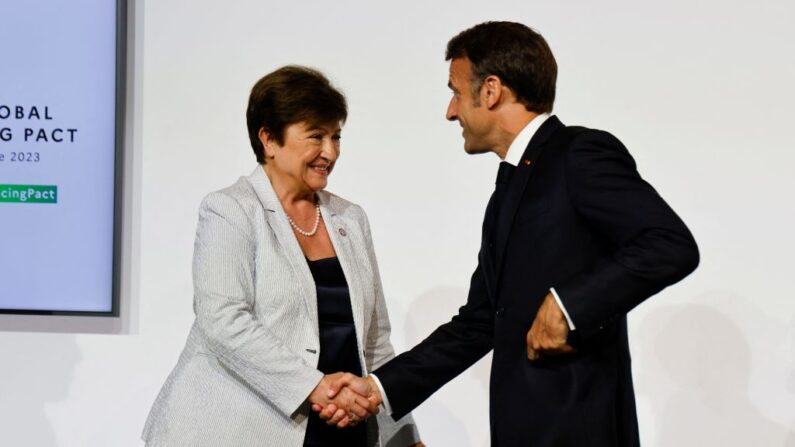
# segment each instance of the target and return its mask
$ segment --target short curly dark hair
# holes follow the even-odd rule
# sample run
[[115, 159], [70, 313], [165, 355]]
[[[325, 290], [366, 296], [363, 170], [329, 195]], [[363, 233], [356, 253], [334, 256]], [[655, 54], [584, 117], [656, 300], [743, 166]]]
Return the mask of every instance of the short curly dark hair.
[[511, 22], [485, 22], [461, 32], [450, 40], [447, 46], [445, 60], [467, 57], [472, 65], [473, 86], [476, 98], [484, 79], [491, 75], [497, 76], [501, 82], [512, 90], [521, 104], [529, 111], [540, 113], [551, 112], [554, 104], [556, 88], [557, 66], [555, 59], [545, 39], [539, 34], [523, 24]]
[[291, 65], [280, 68], [262, 77], [252, 88], [246, 113], [247, 125], [251, 145], [259, 164], [265, 164], [264, 148], [258, 136], [260, 129], [264, 129], [273, 136], [278, 144], [284, 144], [284, 130], [290, 125], [301, 122], [307, 122], [312, 125], [339, 122], [343, 123], [347, 118], [347, 103], [343, 94], [333, 86], [323, 74], [316, 70], [304, 66]]

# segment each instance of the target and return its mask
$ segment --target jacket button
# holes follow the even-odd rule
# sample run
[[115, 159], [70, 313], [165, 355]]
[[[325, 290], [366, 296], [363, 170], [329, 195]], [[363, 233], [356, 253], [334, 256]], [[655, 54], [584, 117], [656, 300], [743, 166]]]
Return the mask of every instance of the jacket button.
[[497, 317], [501, 317], [504, 313], [504, 307], [501, 307], [496, 310], [495, 315]]
[[345, 236], [347, 235], [346, 231], [342, 228], [339, 228], [339, 234], [344, 237]]

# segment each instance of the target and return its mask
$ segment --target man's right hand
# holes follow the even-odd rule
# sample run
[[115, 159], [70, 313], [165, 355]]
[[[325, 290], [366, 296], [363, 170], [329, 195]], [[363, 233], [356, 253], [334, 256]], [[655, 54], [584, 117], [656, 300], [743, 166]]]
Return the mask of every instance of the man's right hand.
[[[356, 425], [359, 421], [364, 420], [372, 414], [377, 414], [379, 410], [380, 398], [375, 384], [370, 387], [366, 380], [352, 374], [342, 372], [324, 376], [307, 399], [312, 405], [312, 410], [320, 412], [320, 418], [326, 420], [329, 425], [336, 425], [340, 428]], [[378, 398], [373, 397], [373, 387]]]
[[[312, 409], [318, 412], [321, 419], [326, 420], [328, 424], [343, 428], [364, 418], [356, 412], [351, 413], [338, 405], [338, 401], [347, 401], [352, 394], [357, 397], [356, 404], [367, 409], [369, 414], [377, 414], [382, 400], [377, 386], [371, 377], [362, 378], [349, 373], [337, 373], [326, 377], [331, 379], [328, 388], [327, 398], [332, 401], [327, 405], [323, 405], [313, 402]], [[362, 405], [361, 398], [366, 399], [367, 405]]]

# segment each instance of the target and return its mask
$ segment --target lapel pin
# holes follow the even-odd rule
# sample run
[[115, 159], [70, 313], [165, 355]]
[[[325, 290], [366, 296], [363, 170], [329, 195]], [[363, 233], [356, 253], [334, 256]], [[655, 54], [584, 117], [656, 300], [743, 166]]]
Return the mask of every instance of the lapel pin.
[[524, 163], [526, 166], [530, 166], [532, 163], [532, 161], [528, 159], [526, 159], [525, 158]]
[[338, 230], [340, 235], [344, 237], [345, 236], [347, 235], [346, 231], [342, 228], [338, 228], [340, 229]]

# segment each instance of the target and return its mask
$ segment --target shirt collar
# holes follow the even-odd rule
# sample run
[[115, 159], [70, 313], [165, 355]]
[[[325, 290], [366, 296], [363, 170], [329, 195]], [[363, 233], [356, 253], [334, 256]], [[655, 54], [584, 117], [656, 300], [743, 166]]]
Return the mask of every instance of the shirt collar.
[[527, 146], [534, 135], [540, 127], [551, 115], [548, 113], [542, 113], [534, 118], [528, 123], [524, 127], [515, 138], [511, 144], [505, 156], [504, 160], [514, 166], [518, 165]]

